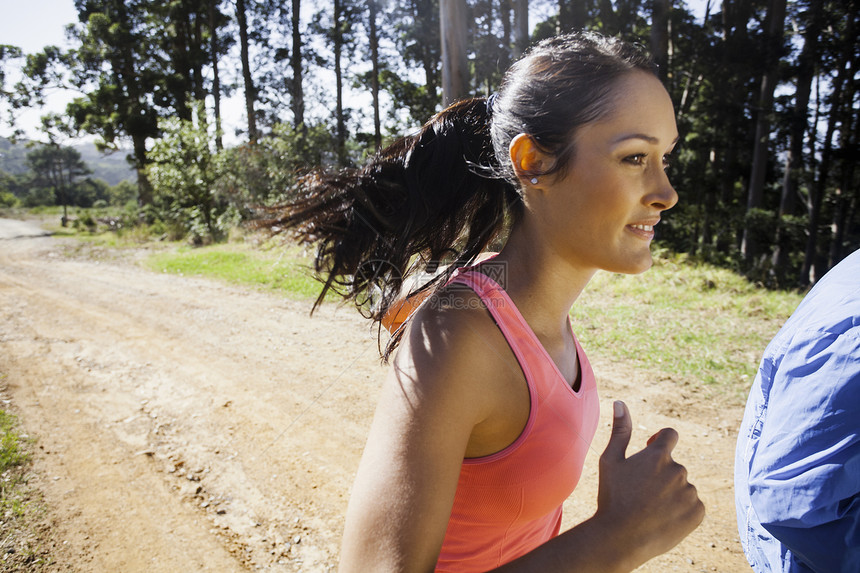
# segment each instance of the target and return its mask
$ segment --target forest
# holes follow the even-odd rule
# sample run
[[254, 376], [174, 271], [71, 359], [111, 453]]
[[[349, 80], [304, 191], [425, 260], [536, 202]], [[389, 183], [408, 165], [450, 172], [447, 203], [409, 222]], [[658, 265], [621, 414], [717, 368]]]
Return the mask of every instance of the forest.
[[[103, 202], [123, 203], [124, 225], [146, 225], [197, 242], [224, 240], [230, 229], [252, 216], [251, 206], [281, 201], [293, 192], [298, 176], [317, 165], [332, 169], [360, 164], [381, 146], [416, 128], [451, 101], [493, 93], [505, 69], [534, 42], [570, 30], [587, 29], [637, 42], [650, 49], [675, 106], [681, 138], [669, 174], [681, 200], [661, 225], [658, 241], [669, 250], [736, 270], [762, 285], [785, 288], [806, 287], [860, 245], [860, 211], [858, 203], [858, 70], [860, 59], [858, 0], [707, 0], [703, 15], [680, 0], [336, 0], [325, 2], [257, 0], [75, 0], [79, 22], [68, 27], [71, 49], [48, 46], [38, 53], [24, 53], [16, 46], [0, 45], [0, 97], [11, 111], [0, 119], [14, 127], [16, 110], [42, 106], [47, 90], [63, 88], [78, 94], [63, 113], [46, 113], [41, 120], [42, 147], [33, 150], [33, 174], [41, 168], [42, 199], [32, 199], [37, 176], [0, 174], [0, 199], [8, 206], [20, 201], [70, 203], [83, 194], [71, 192], [88, 171], [67, 145], [81, 135], [96, 136], [99, 148], [126, 152], [138, 178], [135, 193], [104, 191]], [[237, 96], [245, 103], [242, 128], [225, 134], [223, 102]]]

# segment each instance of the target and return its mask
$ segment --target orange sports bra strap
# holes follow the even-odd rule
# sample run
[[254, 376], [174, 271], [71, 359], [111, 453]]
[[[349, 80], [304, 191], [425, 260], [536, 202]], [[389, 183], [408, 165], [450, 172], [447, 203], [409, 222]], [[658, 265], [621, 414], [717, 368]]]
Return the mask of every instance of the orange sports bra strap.
[[477, 294], [495, 321], [516, 357], [527, 378], [530, 378], [531, 369], [530, 364], [535, 358], [535, 353], [541, 354], [542, 346], [510, 297], [498, 283], [483, 273], [472, 270], [457, 270], [448, 283], [460, 283], [467, 286]]

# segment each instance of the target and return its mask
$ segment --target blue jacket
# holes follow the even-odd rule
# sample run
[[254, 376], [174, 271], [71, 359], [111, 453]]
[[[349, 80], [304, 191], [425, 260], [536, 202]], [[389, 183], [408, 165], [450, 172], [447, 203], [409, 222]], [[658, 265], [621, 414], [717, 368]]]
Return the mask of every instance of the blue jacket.
[[832, 269], [815, 285], [767, 348], [749, 396], [738, 440], [735, 464], [735, 496], [740, 538], [747, 558], [756, 572], [822, 572], [860, 573], [860, 250]]

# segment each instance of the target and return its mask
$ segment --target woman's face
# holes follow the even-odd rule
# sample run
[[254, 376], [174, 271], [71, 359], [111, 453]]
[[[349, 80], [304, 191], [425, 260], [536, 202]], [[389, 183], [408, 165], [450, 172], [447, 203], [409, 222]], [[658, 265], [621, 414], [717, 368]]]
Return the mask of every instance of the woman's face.
[[612, 111], [602, 119], [579, 128], [575, 136], [573, 159], [562, 177], [545, 177], [527, 197], [527, 207], [537, 217], [551, 245], [571, 264], [582, 270], [606, 270], [611, 272], [638, 273], [647, 270], [652, 264], [650, 246], [661, 212], [674, 206], [678, 198], [667, 177], [666, 170], [669, 156], [678, 138], [672, 102], [659, 80], [650, 74], [635, 71], [620, 79], [616, 85]]

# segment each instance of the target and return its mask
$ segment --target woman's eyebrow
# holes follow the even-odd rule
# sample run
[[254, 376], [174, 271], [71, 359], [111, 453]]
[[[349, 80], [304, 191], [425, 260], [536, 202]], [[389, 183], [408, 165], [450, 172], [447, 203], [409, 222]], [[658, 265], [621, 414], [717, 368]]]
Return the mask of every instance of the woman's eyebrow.
[[[612, 144], [616, 144], [627, 140], [634, 139], [638, 139], [643, 140], [651, 144], [657, 144], [660, 142], [659, 138], [645, 134], [641, 133], [634, 133], [630, 134], [627, 134], [620, 136], [612, 141]], [[679, 141], [681, 135], [677, 135], [672, 142], [673, 145]]]

